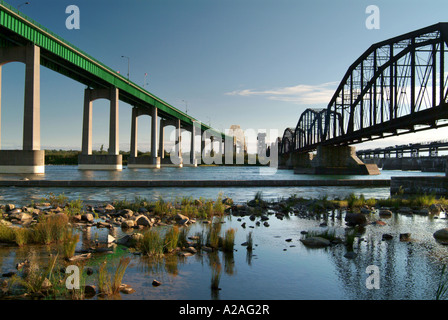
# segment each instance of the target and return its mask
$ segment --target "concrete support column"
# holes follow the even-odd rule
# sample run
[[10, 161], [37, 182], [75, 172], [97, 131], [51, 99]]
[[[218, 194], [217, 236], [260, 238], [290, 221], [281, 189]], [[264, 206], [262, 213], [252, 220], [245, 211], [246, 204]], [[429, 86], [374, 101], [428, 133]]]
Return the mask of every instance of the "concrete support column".
[[119, 118], [119, 92], [118, 88], [112, 87], [110, 90], [110, 116], [109, 139], [109, 155], [119, 155], [119, 121], [118, 116]]
[[[23, 132], [23, 143], [22, 150], [0, 150], [0, 173], [44, 173], [45, 169], [45, 152], [40, 149], [40, 47], [30, 44], [30, 45], [14, 47], [6, 47], [0, 48], [0, 89], [1, 87], [1, 66], [6, 63], [15, 61], [25, 63], [25, 82], [24, 105]], [[1, 96], [1, 88], [0, 90], [0, 98]]]
[[91, 89], [85, 89], [84, 97], [83, 120], [82, 146], [82, 155], [92, 155], [92, 110]]
[[192, 165], [196, 165], [195, 148], [195, 144], [196, 128], [194, 124], [192, 125], [191, 134], [190, 152], [190, 164]]
[[[78, 168], [85, 170], [122, 170], [122, 157], [119, 153], [119, 124], [118, 118], [119, 98], [119, 92], [118, 88], [113, 87], [109, 89], [85, 89], [83, 123], [82, 146], [82, 151], [78, 161]], [[110, 100], [109, 144], [108, 153], [107, 155], [92, 155], [92, 102], [97, 99], [101, 99], [101, 98]]]
[[137, 153], [138, 129], [138, 109], [135, 107], [132, 108], [131, 123], [131, 132], [130, 153], [130, 157], [133, 158], [137, 157]]
[[210, 139], [210, 155], [215, 154], [214, 145], [214, 141], [215, 137], [213, 136], [211, 136]]
[[161, 118], [160, 125], [160, 129], [159, 146], [159, 157], [162, 159], [164, 159], [164, 155], [165, 151], [164, 146], [164, 137], [165, 121], [162, 119]]
[[154, 106], [152, 110], [151, 129], [151, 155], [153, 164], [159, 164], [160, 166], [160, 159], [157, 155], [157, 148], [158, 138], [157, 134], [158, 128], [158, 109]]
[[32, 45], [34, 46], [26, 46], [26, 60], [25, 83], [24, 112], [23, 143], [23, 150], [40, 150], [40, 47]]
[[181, 135], [181, 122], [180, 120], [176, 120], [176, 133], [175, 150], [175, 154], [180, 158], [182, 158]]
[[204, 164], [205, 162], [204, 163], [204, 158], [206, 155], [206, 149], [205, 151], [206, 143], [206, 132], [204, 132], [201, 136], [201, 163]]

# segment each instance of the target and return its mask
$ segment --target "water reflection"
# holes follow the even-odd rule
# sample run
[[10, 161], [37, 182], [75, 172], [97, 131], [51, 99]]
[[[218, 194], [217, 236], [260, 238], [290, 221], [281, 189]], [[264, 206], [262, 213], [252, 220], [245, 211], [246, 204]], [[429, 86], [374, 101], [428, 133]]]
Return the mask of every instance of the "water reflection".
[[[344, 257], [344, 247], [337, 247], [331, 250], [331, 257], [334, 264], [337, 276], [348, 299], [374, 300], [403, 299], [434, 299], [438, 281], [434, 277], [438, 270], [434, 263], [430, 262], [426, 254], [420, 250], [418, 244], [411, 242], [401, 242], [397, 239], [385, 240], [371, 236], [354, 247], [357, 255], [356, 259], [348, 259]], [[368, 289], [366, 285], [369, 275], [366, 271], [367, 267], [372, 265], [378, 266], [380, 289]]]

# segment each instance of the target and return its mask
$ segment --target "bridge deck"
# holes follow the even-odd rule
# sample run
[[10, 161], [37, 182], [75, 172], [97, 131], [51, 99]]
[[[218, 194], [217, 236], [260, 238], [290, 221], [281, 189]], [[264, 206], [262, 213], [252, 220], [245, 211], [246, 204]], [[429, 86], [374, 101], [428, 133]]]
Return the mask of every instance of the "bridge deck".
[[0, 1], [0, 46], [23, 45], [33, 43], [41, 48], [41, 65], [71, 78], [93, 88], [107, 88], [114, 86], [119, 89], [119, 99], [139, 108], [147, 108], [153, 106], [159, 109], [159, 116], [171, 119], [180, 119], [183, 125], [190, 126], [195, 122], [200, 122], [202, 131], [209, 130], [225, 138], [224, 134], [219, 132], [195, 119], [142, 88], [107, 66], [27, 17], [4, 1]]

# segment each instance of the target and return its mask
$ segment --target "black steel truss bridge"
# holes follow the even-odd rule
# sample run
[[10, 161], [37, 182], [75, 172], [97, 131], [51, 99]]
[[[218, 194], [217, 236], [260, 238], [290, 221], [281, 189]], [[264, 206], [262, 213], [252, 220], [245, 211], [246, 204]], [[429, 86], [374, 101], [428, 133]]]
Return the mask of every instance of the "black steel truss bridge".
[[447, 57], [448, 35], [448, 23], [439, 23], [374, 44], [359, 57], [348, 69], [326, 108], [308, 108], [301, 114], [296, 126], [285, 129], [279, 150], [280, 154], [294, 152], [309, 152], [315, 150], [319, 144], [331, 146], [347, 145], [414, 132], [448, 126], [448, 108], [447, 103], [448, 73], [445, 67]]

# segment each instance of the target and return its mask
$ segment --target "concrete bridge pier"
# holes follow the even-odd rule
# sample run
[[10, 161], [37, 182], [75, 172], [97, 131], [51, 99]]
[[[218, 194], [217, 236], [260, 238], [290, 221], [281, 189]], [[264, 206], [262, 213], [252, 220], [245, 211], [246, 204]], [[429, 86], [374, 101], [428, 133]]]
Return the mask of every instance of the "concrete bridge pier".
[[355, 147], [349, 146], [318, 146], [316, 156], [311, 160], [312, 171], [314, 174], [333, 175], [374, 175], [381, 174], [376, 164], [364, 164], [356, 155]]
[[[211, 133], [204, 132], [203, 136], [202, 134], [201, 149], [202, 163], [210, 165], [213, 164], [222, 164], [222, 158], [224, 147], [224, 143], [222, 137]], [[209, 138], [210, 142], [210, 151], [207, 155], [206, 142]], [[215, 140], [219, 142], [218, 150], [215, 150], [214, 144]]]
[[295, 174], [307, 174], [314, 173], [314, 169], [312, 166], [312, 161], [314, 157], [314, 154], [310, 152], [303, 153], [299, 153], [295, 151], [291, 153], [291, 157], [290, 162]]
[[[23, 140], [23, 150], [0, 150], [0, 173], [26, 173], [37, 174], [45, 172], [45, 154], [44, 150], [40, 150], [40, 47], [32, 45], [17, 47], [6, 47], [0, 48], [0, 86], [1, 84], [1, 69], [4, 64], [15, 61], [25, 63], [25, 82], [24, 105]], [[0, 90], [0, 99], [1, 97], [1, 88]]]
[[[160, 157], [157, 156], [157, 149], [158, 139], [157, 135], [158, 131], [158, 121], [157, 117], [158, 111], [156, 107], [152, 107], [152, 109], [150, 113], [147, 111], [135, 107], [132, 109], [131, 128], [131, 135], [130, 156], [128, 160], [127, 168], [160, 168]], [[142, 115], [151, 115], [151, 156], [138, 156], [137, 152], [138, 140], [138, 117]]]
[[[122, 170], [122, 155], [119, 154], [118, 137], [118, 120], [119, 92], [118, 88], [112, 87], [109, 89], [85, 89], [83, 121], [82, 150], [78, 160], [78, 169], [83, 170]], [[93, 101], [98, 99], [106, 99], [110, 100], [110, 114], [109, 137], [109, 145], [108, 154], [104, 155], [92, 155], [92, 105]]]
[[[183, 167], [182, 153], [181, 142], [181, 121], [178, 119], [174, 120], [166, 119], [161, 119], [160, 124], [160, 134], [159, 147], [160, 167]], [[165, 157], [165, 147], [164, 143], [165, 129], [168, 126], [175, 126], [175, 139], [174, 150], [171, 150], [169, 157]]]
[[195, 152], [196, 148], [196, 144], [195, 139], [197, 135], [201, 135], [201, 129], [194, 122], [189, 131], [190, 131], [191, 135], [190, 148], [189, 163], [183, 163], [183, 166], [188, 167], [197, 167], [198, 162], [196, 158], [196, 154]]

